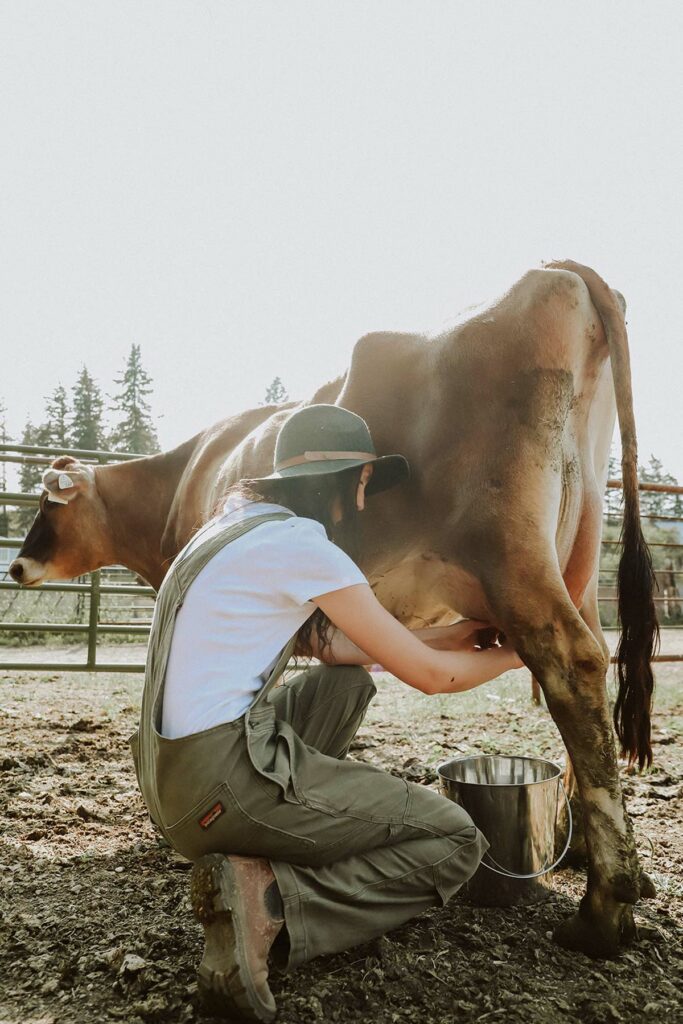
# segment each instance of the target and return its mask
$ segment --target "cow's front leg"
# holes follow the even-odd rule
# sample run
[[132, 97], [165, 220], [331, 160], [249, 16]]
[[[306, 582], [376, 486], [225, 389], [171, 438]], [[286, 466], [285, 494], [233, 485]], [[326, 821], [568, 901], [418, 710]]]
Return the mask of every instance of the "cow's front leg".
[[558, 927], [554, 936], [561, 945], [595, 956], [610, 957], [634, 938], [633, 908], [640, 894], [640, 872], [632, 832], [621, 791], [616, 750], [605, 685], [607, 662], [603, 651], [559, 585], [554, 596], [548, 594], [547, 579], [535, 592], [544, 598], [530, 602], [526, 593], [526, 607], [515, 609], [514, 594], [503, 604], [504, 595], [498, 595], [506, 632], [542, 686], [550, 713], [558, 726], [572, 761], [582, 801], [588, 860], [588, 885], [577, 913]]

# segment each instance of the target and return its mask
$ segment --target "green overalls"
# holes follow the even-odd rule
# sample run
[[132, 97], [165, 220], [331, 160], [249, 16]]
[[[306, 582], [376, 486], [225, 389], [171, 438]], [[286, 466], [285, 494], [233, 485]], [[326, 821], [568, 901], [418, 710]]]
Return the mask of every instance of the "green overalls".
[[231, 526], [178, 555], [160, 588], [150, 636], [139, 731], [132, 740], [139, 785], [152, 818], [172, 847], [192, 861], [211, 851], [265, 857], [271, 862], [282, 897], [289, 940], [289, 968], [322, 953], [334, 953], [382, 934], [437, 903], [445, 903], [474, 872], [489, 844], [463, 809], [433, 791], [344, 757], [376, 690], [368, 673], [359, 666], [314, 666], [274, 690], [294, 649], [295, 636], [285, 647], [265, 684], [243, 717], [182, 738], [170, 739], [160, 735], [164, 680], [176, 614], [192, 581], [222, 547], [263, 523], [289, 517], [284, 513], [257, 516]]

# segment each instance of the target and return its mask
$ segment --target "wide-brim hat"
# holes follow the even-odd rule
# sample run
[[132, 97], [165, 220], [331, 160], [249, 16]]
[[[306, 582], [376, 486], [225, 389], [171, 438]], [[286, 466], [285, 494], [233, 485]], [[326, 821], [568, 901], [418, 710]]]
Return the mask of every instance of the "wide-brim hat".
[[369, 463], [373, 464], [373, 473], [366, 486], [366, 494], [371, 495], [392, 487], [410, 476], [408, 461], [400, 454], [378, 456], [368, 427], [362, 417], [341, 407], [325, 404], [315, 404], [299, 409], [290, 416], [281, 427], [276, 442], [273, 473], [264, 477], [250, 478], [249, 482], [257, 484], [263, 481], [336, 474]]

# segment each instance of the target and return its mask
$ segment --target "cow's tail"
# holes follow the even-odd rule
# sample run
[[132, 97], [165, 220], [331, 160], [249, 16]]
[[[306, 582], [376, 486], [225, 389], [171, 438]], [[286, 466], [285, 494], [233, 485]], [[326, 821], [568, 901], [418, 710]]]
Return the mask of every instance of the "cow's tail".
[[628, 342], [623, 310], [609, 287], [592, 269], [569, 260], [545, 265], [550, 269], [564, 269], [576, 273], [586, 284], [592, 301], [602, 320], [610, 355], [622, 449], [622, 479], [624, 495], [624, 515], [621, 539], [623, 546], [618, 571], [618, 604], [621, 632], [617, 652], [618, 692], [614, 710], [614, 722], [623, 755], [628, 755], [630, 765], [637, 761], [640, 769], [651, 764], [650, 719], [654, 681], [651, 662], [659, 642], [659, 631], [654, 600], [655, 580], [651, 556], [641, 529], [637, 467], [637, 448]]

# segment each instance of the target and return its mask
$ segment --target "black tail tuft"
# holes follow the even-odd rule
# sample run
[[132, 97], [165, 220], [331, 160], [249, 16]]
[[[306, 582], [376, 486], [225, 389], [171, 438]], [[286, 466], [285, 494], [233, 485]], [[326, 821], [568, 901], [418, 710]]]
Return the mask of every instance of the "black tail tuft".
[[614, 709], [614, 723], [621, 747], [621, 753], [628, 756], [630, 765], [637, 761], [639, 769], [652, 764], [652, 751], [650, 739], [650, 720], [654, 683], [651, 661], [659, 645], [659, 631], [653, 595], [656, 584], [650, 552], [642, 533], [636, 492], [635, 497], [626, 493], [624, 523], [622, 530], [623, 551], [618, 570], [618, 603], [621, 634], [617, 650], [618, 693]]

